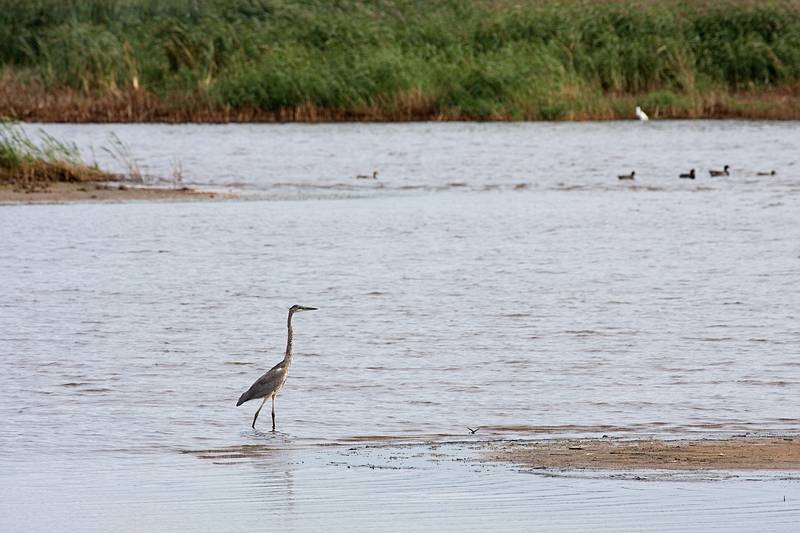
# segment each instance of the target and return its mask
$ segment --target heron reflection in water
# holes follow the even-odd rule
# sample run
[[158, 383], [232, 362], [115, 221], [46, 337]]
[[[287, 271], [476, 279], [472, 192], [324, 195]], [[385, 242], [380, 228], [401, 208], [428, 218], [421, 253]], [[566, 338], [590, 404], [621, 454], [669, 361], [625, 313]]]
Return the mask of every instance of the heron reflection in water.
[[289, 309], [287, 322], [288, 332], [286, 351], [284, 359], [255, 381], [249, 389], [241, 395], [236, 405], [238, 406], [250, 400], [258, 398], [264, 398], [263, 402], [256, 412], [252, 424], [254, 430], [258, 415], [268, 399], [272, 399], [272, 430], [275, 431], [275, 398], [283, 386], [288, 376], [288, 372], [292, 362], [292, 317], [297, 312], [316, 310], [318, 308], [294, 305]]

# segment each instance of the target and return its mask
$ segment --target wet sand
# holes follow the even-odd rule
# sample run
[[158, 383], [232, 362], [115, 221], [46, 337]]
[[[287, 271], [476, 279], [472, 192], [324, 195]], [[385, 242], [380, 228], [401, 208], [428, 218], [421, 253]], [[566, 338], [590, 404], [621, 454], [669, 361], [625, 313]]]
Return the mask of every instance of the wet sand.
[[513, 463], [534, 469], [597, 470], [679, 470], [683, 471], [722, 470], [778, 470], [789, 471], [800, 470], [800, 437], [745, 437], [720, 440], [678, 440], [674, 441], [652, 440], [586, 439], [530, 442], [517, 442], [501, 445], [489, 456], [495, 460]]
[[26, 204], [49, 203], [149, 201], [203, 200], [214, 199], [226, 199], [235, 198], [234, 194], [206, 191], [200, 191], [189, 188], [174, 189], [170, 188], [144, 187], [114, 184], [106, 184], [87, 182], [58, 182], [49, 184], [45, 189], [32, 191], [24, 191], [12, 184], [0, 183], [0, 204]]
[[[696, 473], [711, 471], [800, 471], [800, 437], [781, 436], [777, 437], [744, 437], [725, 439], [681, 440], [634, 440], [618, 438], [588, 439], [563, 439], [544, 441], [475, 440], [456, 440], [396, 441], [384, 438], [354, 445], [345, 441], [320, 446], [328, 450], [331, 465], [365, 466], [382, 469], [414, 469], [420, 466], [418, 459], [425, 458], [435, 462], [448, 461], [461, 462], [472, 467], [501, 463], [515, 464], [534, 469], [568, 471], [586, 470], [595, 471], [641, 471], [654, 470]], [[180, 452], [216, 462], [262, 459], [272, 456], [283, 447], [279, 441], [208, 449], [185, 449]], [[311, 450], [321, 445], [307, 443]]]

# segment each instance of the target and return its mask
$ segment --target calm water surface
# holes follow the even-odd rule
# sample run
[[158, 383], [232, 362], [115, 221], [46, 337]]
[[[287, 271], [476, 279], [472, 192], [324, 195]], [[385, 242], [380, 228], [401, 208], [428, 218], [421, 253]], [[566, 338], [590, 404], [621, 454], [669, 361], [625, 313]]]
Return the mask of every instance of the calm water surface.
[[[192, 185], [257, 193], [258, 201], [0, 206], [0, 417], [0, 529], [120, 531], [280, 529], [531, 529], [738, 529], [791, 530], [800, 518], [800, 485], [785, 476], [710, 476], [686, 479], [541, 476], [481, 462], [482, 441], [579, 435], [721, 436], [744, 433], [796, 433], [800, 422], [800, 177], [797, 123], [657, 122], [590, 124], [241, 125], [223, 126], [107, 125], [43, 125], [47, 133], [75, 141], [88, 157], [107, 167], [115, 164], [101, 148], [113, 130], [131, 149], [148, 173], [167, 178], [178, 159]], [[284, 355], [286, 310], [293, 302], [321, 308], [295, 317], [295, 363], [277, 405], [279, 434], [249, 429], [256, 403], [234, 407], [240, 392]], [[707, 168], [733, 167], [729, 178], [708, 178]], [[636, 169], [636, 183], [620, 183], [615, 175]], [[692, 183], [675, 177], [693, 166], [699, 175]], [[466, 425], [485, 428], [462, 445]], [[353, 179], [379, 169], [379, 181]], [[778, 176], [758, 177], [755, 172], [774, 169]]]

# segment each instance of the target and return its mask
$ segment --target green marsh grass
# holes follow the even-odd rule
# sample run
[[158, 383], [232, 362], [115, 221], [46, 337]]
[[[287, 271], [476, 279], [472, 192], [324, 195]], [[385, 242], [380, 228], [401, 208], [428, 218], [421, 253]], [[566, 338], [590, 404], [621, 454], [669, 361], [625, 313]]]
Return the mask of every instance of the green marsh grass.
[[48, 182], [73, 182], [110, 180], [112, 176], [82, 162], [76, 145], [58, 140], [43, 131], [38, 132], [38, 139], [32, 139], [16, 123], [0, 119], [0, 183], [10, 183], [21, 189], [31, 191], [45, 187]]
[[[43, 108], [78, 120], [84, 112], [86, 120], [230, 119], [281, 120], [535, 119], [550, 120], [630, 116], [633, 102], [656, 111], [656, 116], [701, 116], [752, 111], [753, 115], [800, 115], [800, 4], [796, 1], [637, 1], [529, 0], [491, 2], [487, 0], [336, 0], [117, 0], [0, 0], [0, 84], [19, 84], [36, 90], [10, 91], [0, 101], [0, 112], [41, 118]], [[775, 94], [792, 96], [781, 105], [754, 105], [753, 98], [771, 99]]]

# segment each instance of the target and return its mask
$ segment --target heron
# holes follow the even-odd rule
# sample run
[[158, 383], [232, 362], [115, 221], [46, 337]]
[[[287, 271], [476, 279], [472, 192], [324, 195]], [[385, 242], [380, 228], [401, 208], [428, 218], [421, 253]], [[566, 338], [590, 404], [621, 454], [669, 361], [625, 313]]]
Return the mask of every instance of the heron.
[[648, 121], [649, 119], [648, 115], [638, 106], [636, 106], [635, 109], [635, 113], [639, 120], [642, 121]]
[[255, 430], [255, 424], [261, 410], [268, 399], [272, 399], [272, 430], [275, 431], [275, 398], [283, 386], [288, 376], [288, 372], [292, 362], [292, 317], [297, 312], [318, 310], [317, 308], [298, 305], [293, 305], [288, 312], [287, 326], [288, 330], [287, 345], [285, 355], [282, 361], [277, 364], [253, 383], [249, 389], [241, 395], [237, 403], [237, 407], [250, 400], [260, 398], [264, 399], [261, 405], [256, 412], [251, 427]]
[[679, 178], [686, 179], [690, 179], [694, 180], [695, 178], [695, 169], [691, 169], [689, 173], [683, 173], [679, 175]]
[[723, 170], [709, 170], [709, 173], [711, 177], [715, 177], [728, 176], [730, 175], [729, 170], [729, 165], [724, 165], [724, 166]]
[[621, 180], [631, 180], [635, 179], [635, 171], [633, 171], [629, 174], [618, 175], [618, 179]]
[[358, 175], [357, 174], [356, 179], [374, 179], [376, 180], [378, 175], [378, 171], [373, 171], [373, 172], [371, 176], [367, 175]]

